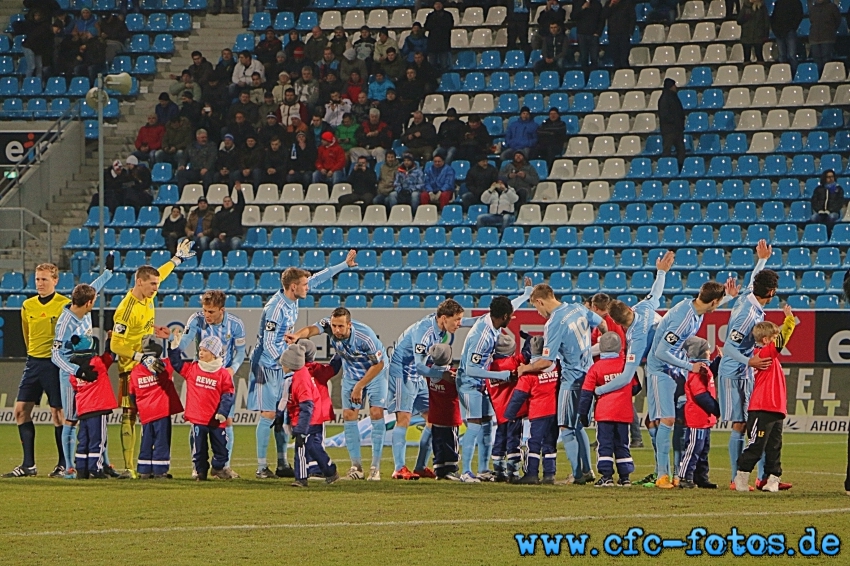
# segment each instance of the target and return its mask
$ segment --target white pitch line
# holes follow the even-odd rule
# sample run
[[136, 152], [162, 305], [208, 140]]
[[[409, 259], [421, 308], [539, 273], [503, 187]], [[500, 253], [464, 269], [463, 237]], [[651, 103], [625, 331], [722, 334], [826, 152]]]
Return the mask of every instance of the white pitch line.
[[[289, 523], [268, 525], [258, 524], [170, 527], [147, 527], [127, 529], [114, 529], [26, 532], [0, 532], [0, 537], [17, 538], [84, 536], [120, 534], [205, 532], [216, 531], [247, 530], [291, 530], [360, 527], [411, 527], [474, 524], [541, 523], [553, 523], [575, 521], [588, 521], [620, 519], [669, 519], [671, 514], [656, 514], [561, 516], [553, 517], [458, 519], [446, 519], [403, 521], [339, 522], [296, 524]], [[776, 511], [756, 511], [752, 512], [710, 512], [675, 514], [675, 518], [735, 517], [752, 516], [774, 516]], [[784, 515], [806, 516], [813, 515], [847, 513], [850, 507], [814, 510], [809, 509], [780, 512]]]

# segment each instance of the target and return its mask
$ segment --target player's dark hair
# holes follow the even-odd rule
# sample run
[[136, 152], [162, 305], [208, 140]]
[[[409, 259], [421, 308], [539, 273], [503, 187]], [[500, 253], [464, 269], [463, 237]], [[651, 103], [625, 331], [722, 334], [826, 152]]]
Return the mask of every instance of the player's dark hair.
[[159, 277], [159, 271], [155, 268], [149, 265], [143, 265], [138, 268], [135, 273], [135, 277], [136, 281], [146, 281], [152, 277]]
[[438, 306], [436, 311], [436, 315], [438, 318], [442, 316], [451, 317], [464, 313], [464, 308], [458, 302], [453, 299], [447, 299]]
[[226, 297], [224, 292], [220, 290], [208, 290], [201, 296], [201, 304], [204, 306], [212, 306], [220, 308], [225, 307]]
[[495, 318], [503, 318], [511, 316], [514, 310], [510, 300], [506, 297], [502, 296], [497, 296], [492, 301], [490, 307], [490, 315]]
[[74, 287], [71, 295], [72, 305], [77, 307], [81, 307], [85, 305], [89, 302], [95, 299], [97, 293], [93, 287], [87, 284], [79, 284]]
[[542, 283], [535, 286], [529, 299], [531, 301], [539, 299], [552, 299], [555, 297], [553, 289], [548, 284]]
[[351, 313], [347, 308], [343, 307], [338, 307], [333, 310], [331, 314], [331, 318], [345, 317], [349, 322], [351, 319]]
[[611, 300], [608, 306], [608, 312], [610, 317], [618, 324], [622, 326], [629, 322], [628, 315], [631, 311], [630, 307], [625, 303], [619, 300]]
[[764, 269], [755, 275], [753, 282], [753, 294], [757, 297], [765, 299], [771, 297], [771, 291], [776, 291], [777, 287], [778, 289], [779, 277], [775, 271], [768, 269]]
[[723, 285], [715, 281], [708, 281], [702, 285], [699, 292], [698, 299], [703, 303], [710, 303], [716, 300], [722, 299], [725, 295], [725, 289]]
[[596, 293], [591, 299], [591, 304], [596, 308], [602, 311], [609, 311], [612, 299], [608, 294], [604, 293]]
[[310, 273], [306, 270], [294, 267], [289, 267], [281, 274], [281, 285], [284, 290], [288, 289], [293, 284], [297, 282], [303, 277], [310, 278]]

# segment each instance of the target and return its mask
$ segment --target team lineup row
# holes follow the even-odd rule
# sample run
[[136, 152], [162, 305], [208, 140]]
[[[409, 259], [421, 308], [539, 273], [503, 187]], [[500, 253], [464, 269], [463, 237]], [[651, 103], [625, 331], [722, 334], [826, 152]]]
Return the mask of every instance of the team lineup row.
[[[788, 310], [784, 328], [765, 326], [763, 306], [775, 295], [778, 278], [774, 271], [762, 269], [772, 250], [763, 240], [756, 249], [759, 261], [745, 290], [731, 282], [704, 284], [695, 300], [681, 303], [661, 317], [655, 312], [675, 254], [670, 252], [658, 260], [656, 281], [649, 296], [633, 308], [600, 294], [588, 306], [560, 303], [548, 285], [528, 286], [515, 300], [497, 296], [486, 315], [465, 319], [462, 306], [449, 298], [434, 313], [411, 325], [396, 340], [391, 358], [373, 330], [340, 308], [318, 323], [295, 331], [299, 301], [316, 285], [357, 264], [352, 249], [344, 262], [314, 274], [294, 267], [281, 275], [281, 289], [265, 305], [250, 362], [248, 409], [261, 413], [257, 429], [257, 479], [294, 475], [298, 487], [313, 473], [335, 482], [339, 475], [322, 447], [323, 424], [334, 417], [326, 382], [340, 371], [345, 443], [352, 463], [347, 478], [381, 480], [379, 467], [386, 431], [384, 410], [397, 415], [392, 435], [394, 479], [433, 477], [470, 483], [495, 480], [537, 484], [541, 458], [544, 483], [554, 483], [556, 443], [560, 435], [577, 484], [592, 479], [589, 441], [585, 430], [591, 405], [596, 398], [599, 486], [611, 486], [615, 462], [622, 485], [631, 485], [628, 425], [633, 419], [632, 394], [641, 386], [633, 376], [645, 359], [649, 428], [656, 455], [656, 471], [643, 481], [660, 487], [711, 487], [707, 474], [708, 432], [716, 415], [734, 424], [729, 446], [734, 484], [744, 490], [755, 463], [750, 452], [767, 452], [758, 487], [774, 492], [779, 486], [784, 387], [770, 377], [767, 410], [762, 395], [753, 407], [753, 387], [760, 375], [782, 375], [774, 344], [787, 340], [795, 320]], [[34, 403], [46, 392], [53, 412], [59, 461], [51, 477], [169, 477], [171, 415], [181, 412], [192, 427], [194, 477], [237, 478], [228, 465], [232, 448], [233, 375], [246, 358], [244, 324], [224, 309], [225, 293], [209, 290], [202, 299], [203, 310], [191, 316], [179, 344], [168, 344], [169, 329], [154, 325], [154, 299], [161, 281], [194, 252], [190, 241], [183, 241], [170, 261], [157, 269], [146, 265], [136, 271], [135, 284], [118, 307], [105, 354], [92, 338], [91, 312], [96, 295], [111, 276], [111, 264], [92, 285], [77, 285], [70, 299], [55, 293], [56, 266], [41, 264], [35, 273], [38, 295], [27, 300], [21, 310], [28, 355], [15, 409], [25, 460], [6, 477], [35, 476], [34, 429], [30, 416]], [[706, 313], [739, 296], [730, 316], [728, 336], [719, 365], [717, 397], [705, 345], [694, 338]], [[520, 355], [508, 326], [514, 311], [528, 301], [546, 321], [543, 337], [527, 337]], [[106, 415], [120, 405], [124, 471], [119, 474], [109, 465], [105, 446]], [[405, 463], [406, 432], [413, 414], [421, 414], [427, 422], [413, 472]], [[366, 474], [360, 452], [359, 411], [368, 404], [371, 422], [372, 462]], [[684, 444], [676, 443], [675, 474], [670, 471], [670, 454], [679, 398], [684, 400]], [[335, 354], [329, 364], [315, 363], [311, 337], [324, 332]], [[457, 368], [451, 368], [450, 338], [462, 326], [469, 327]], [[120, 389], [117, 402], [105, 370], [114, 358], [118, 362]], [[185, 408], [173, 388], [172, 371], [178, 371], [187, 381]], [[519, 444], [524, 417], [532, 424], [523, 466]], [[268, 468], [267, 451], [273, 433], [277, 447], [277, 470]], [[140, 419], [144, 430], [137, 467], [135, 461], [135, 422]], [[182, 352], [195, 341], [199, 360], [185, 363]], [[295, 467], [288, 466], [286, 448], [291, 436], [295, 441]], [[751, 442], [742, 461], [745, 427], [749, 416]], [[479, 450], [478, 474], [472, 472], [472, 455]], [[458, 455], [458, 426], [466, 425]], [[427, 466], [433, 449], [433, 470]]]

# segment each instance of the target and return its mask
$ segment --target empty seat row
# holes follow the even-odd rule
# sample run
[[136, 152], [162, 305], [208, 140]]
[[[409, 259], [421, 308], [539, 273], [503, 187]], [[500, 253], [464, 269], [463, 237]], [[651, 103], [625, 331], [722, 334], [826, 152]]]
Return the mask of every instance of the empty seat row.
[[810, 199], [814, 189], [819, 182], [817, 178], [809, 178], [801, 195], [801, 183], [798, 179], [781, 178], [774, 189], [771, 179], [751, 178], [747, 184], [741, 179], [726, 179], [721, 182], [711, 179], [701, 179], [692, 184], [689, 180], [670, 180], [665, 188], [661, 180], [645, 180], [639, 186], [633, 181], [619, 181], [614, 185], [610, 200], [620, 202], [642, 202], [651, 203], [662, 201], [687, 201], [691, 200], [708, 201], [720, 200], [735, 201], [744, 199], [753, 201]]
[[182, 34], [189, 33], [192, 28], [192, 17], [187, 13], [174, 13], [170, 17], [163, 13], [153, 13], [148, 15], [147, 18], [142, 14], [131, 13], [126, 15], [125, 23], [129, 32], [134, 34], [139, 33], [173, 33]]
[[595, 223], [604, 225], [653, 223], [662, 225], [672, 223], [685, 224], [697, 224], [704, 223], [717, 224], [734, 223], [745, 224], [759, 222], [772, 224], [787, 222], [808, 222], [811, 217], [811, 207], [809, 202], [803, 201], [792, 202], [787, 214], [783, 203], [774, 201], [764, 202], [760, 209], [753, 201], [736, 202], [730, 210], [730, 203], [722, 202], [709, 202], [703, 211], [701, 204], [694, 202], [684, 202], [677, 207], [670, 203], [655, 203], [650, 209], [645, 203], [634, 203], [627, 205], [623, 211], [618, 204], [600, 204]]

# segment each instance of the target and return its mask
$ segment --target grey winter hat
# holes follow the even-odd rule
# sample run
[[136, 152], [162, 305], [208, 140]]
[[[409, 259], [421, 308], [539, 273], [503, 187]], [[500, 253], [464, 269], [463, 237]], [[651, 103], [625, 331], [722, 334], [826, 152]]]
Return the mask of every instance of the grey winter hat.
[[702, 338], [696, 336], [692, 336], [685, 341], [683, 346], [690, 360], [698, 360], [705, 359], [706, 352], [710, 352], [710, 345], [708, 341]]
[[300, 339], [296, 344], [300, 346], [304, 349], [305, 362], [309, 363], [314, 361], [316, 354], [317, 350], [315, 344], [312, 340], [308, 339]]
[[281, 366], [290, 370], [295, 371], [304, 367], [305, 363], [305, 347], [299, 344], [293, 344], [288, 347], [281, 356], [279, 362]]
[[498, 338], [495, 345], [495, 353], [500, 356], [505, 357], [512, 356], [516, 351], [516, 342], [512, 333], [501, 333]]
[[429, 356], [432, 358], [434, 365], [441, 366], [448, 366], [452, 360], [452, 350], [450, 345], [446, 344], [437, 344], [430, 347], [428, 351]]
[[599, 338], [599, 343], [600, 353], [619, 353], [622, 347], [622, 343], [618, 334], [614, 332], [607, 332]]
[[542, 355], [544, 344], [544, 340], [543, 336], [533, 336], [529, 339], [530, 341], [530, 345], [531, 353], [532, 357], [537, 357]]

